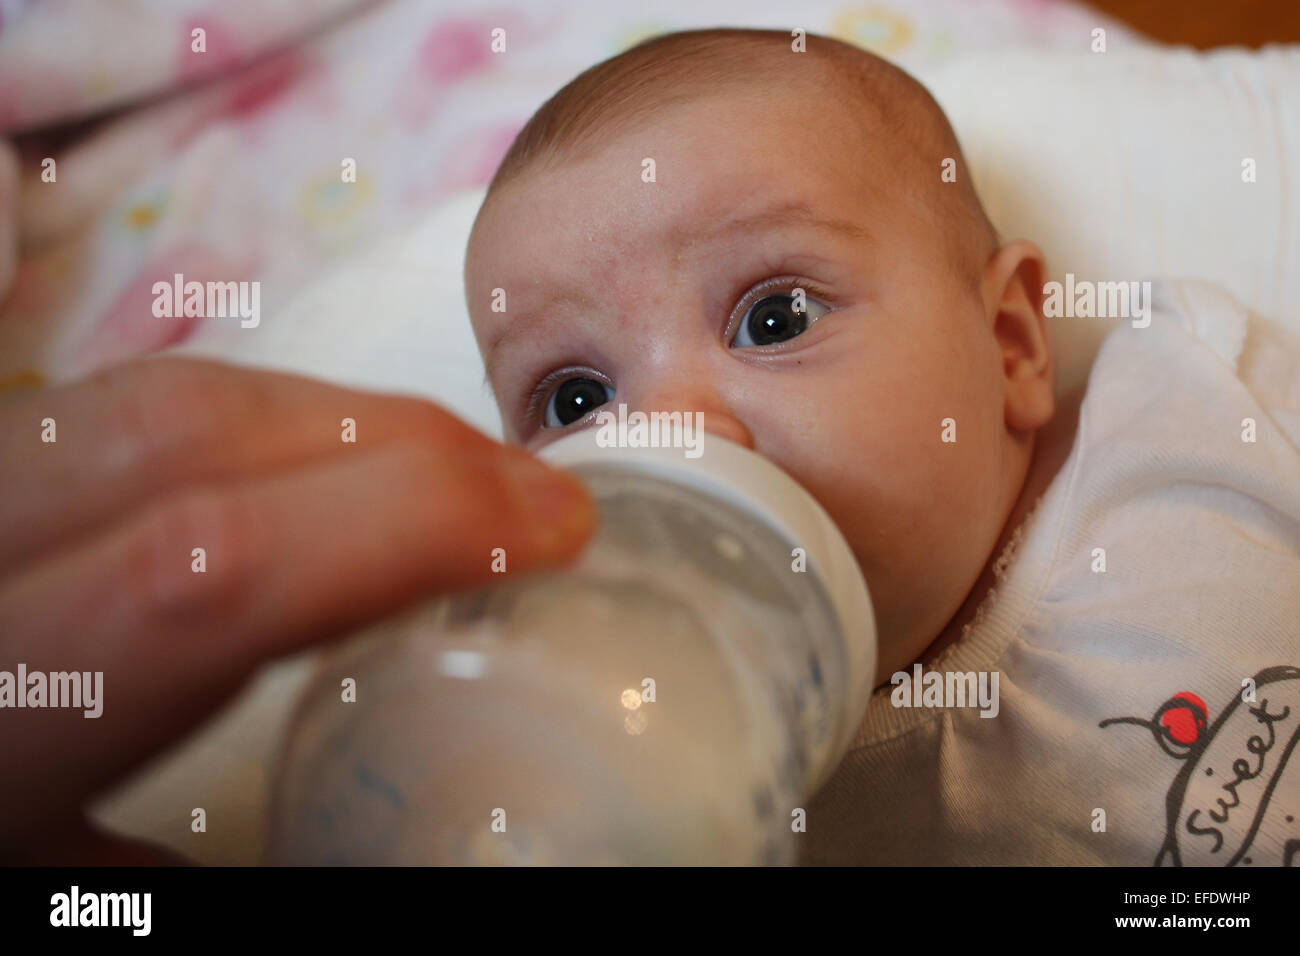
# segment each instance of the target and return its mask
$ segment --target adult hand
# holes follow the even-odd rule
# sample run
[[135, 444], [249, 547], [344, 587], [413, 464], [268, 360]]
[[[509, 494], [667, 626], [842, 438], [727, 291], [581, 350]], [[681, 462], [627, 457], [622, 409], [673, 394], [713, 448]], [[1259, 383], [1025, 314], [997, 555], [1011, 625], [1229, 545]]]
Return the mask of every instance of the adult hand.
[[[0, 855], [9, 861], [93, 863], [147, 861], [149, 853], [92, 830], [82, 816], [87, 799], [190, 730], [236, 691], [261, 663], [350, 630], [428, 594], [469, 588], [490, 578], [492, 549], [505, 548], [511, 573], [562, 562], [580, 550], [594, 526], [595, 508], [580, 483], [520, 450], [502, 446], [428, 402], [349, 390], [290, 375], [241, 369], [207, 361], [150, 358], [0, 405], [0, 671], [17, 683], [17, 671], [102, 673], [101, 716], [87, 719], [84, 708], [15, 707], [0, 690]], [[355, 422], [355, 443], [342, 441], [348, 418]]]

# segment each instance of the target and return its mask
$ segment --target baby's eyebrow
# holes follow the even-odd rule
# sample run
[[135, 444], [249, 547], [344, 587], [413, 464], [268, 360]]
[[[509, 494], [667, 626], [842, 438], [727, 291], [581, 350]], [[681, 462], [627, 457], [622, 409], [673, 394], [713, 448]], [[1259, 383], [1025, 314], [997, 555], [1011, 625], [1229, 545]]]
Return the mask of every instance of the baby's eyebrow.
[[871, 241], [875, 235], [849, 219], [823, 217], [801, 200], [777, 204], [758, 212], [733, 217], [714, 227], [701, 230], [696, 223], [675, 229], [669, 236], [670, 244], [677, 249], [679, 257], [700, 245], [713, 243], [736, 235], [798, 225], [834, 232], [856, 240]]
[[571, 306], [588, 303], [590, 299], [589, 291], [585, 287], [568, 286], [552, 288], [535, 304], [527, 310], [534, 316], [525, 321], [514, 321], [509, 323], [500, 336], [487, 346], [484, 356], [485, 376], [484, 383], [490, 387], [494, 369], [507, 345], [518, 339], [530, 337], [545, 331], [547, 326], [553, 321], [551, 315], [560, 306]]
[[[701, 229], [697, 218], [667, 231], [668, 248], [675, 248], [677, 258], [682, 259], [692, 248], [713, 243], [740, 234], [753, 234], [797, 225], [834, 233], [857, 240], [874, 241], [874, 234], [851, 220], [821, 216], [803, 201], [789, 201], [775, 204], [756, 213], [734, 216], [716, 226]], [[544, 330], [551, 311], [559, 306], [587, 301], [590, 292], [586, 287], [570, 286], [550, 290], [541, 301], [528, 310], [537, 316], [525, 322], [511, 322], [499, 337], [487, 347], [485, 355], [485, 382], [490, 388], [493, 371], [506, 345], [517, 339], [526, 338]]]

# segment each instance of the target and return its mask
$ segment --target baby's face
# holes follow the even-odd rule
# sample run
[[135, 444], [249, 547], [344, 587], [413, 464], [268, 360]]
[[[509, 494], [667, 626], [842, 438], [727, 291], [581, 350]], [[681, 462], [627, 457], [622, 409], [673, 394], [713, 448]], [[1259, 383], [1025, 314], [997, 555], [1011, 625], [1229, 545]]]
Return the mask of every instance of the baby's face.
[[[979, 276], [955, 276], [939, 225], [922, 208], [922, 177], [940, 178], [940, 157], [905, 159], [845, 128], [852, 119], [795, 94], [723, 93], [669, 108], [553, 168], [530, 168], [494, 193], [471, 238], [465, 278], [472, 317], [509, 440], [534, 449], [593, 422], [598, 403], [609, 400], [630, 410], [702, 412], [705, 430], [748, 446], [781, 466], [820, 501], [848, 539], [868, 580], [881, 634], [880, 674], [905, 666], [943, 628], [968, 594], [1002, 528], [1009, 478], [1001, 357]], [[793, 313], [790, 296], [797, 287], [807, 294], [807, 316]], [[492, 312], [492, 289], [506, 290], [506, 312]], [[955, 419], [956, 443], [941, 441], [942, 421]], [[645, 158], [655, 160], [655, 183], [642, 181]]]

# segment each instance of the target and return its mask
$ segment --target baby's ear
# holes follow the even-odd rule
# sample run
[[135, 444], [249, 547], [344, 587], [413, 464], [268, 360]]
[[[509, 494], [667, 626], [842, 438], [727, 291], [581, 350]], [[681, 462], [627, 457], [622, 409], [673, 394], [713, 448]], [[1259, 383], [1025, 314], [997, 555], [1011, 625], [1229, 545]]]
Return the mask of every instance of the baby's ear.
[[1015, 240], [1004, 245], [990, 258], [985, 268], [983, 287], [986, 316], [1003, 355], [1002, 369], [1005, 388], [1005, 414], [1007, 427], [1017, 431], [1034, 431], [1051, 420], [1054, 409], [1054, 367], [1043, 308], [1043, 293], [1046, 270], [1045, 258], [1036, 244], [1023, 240]]

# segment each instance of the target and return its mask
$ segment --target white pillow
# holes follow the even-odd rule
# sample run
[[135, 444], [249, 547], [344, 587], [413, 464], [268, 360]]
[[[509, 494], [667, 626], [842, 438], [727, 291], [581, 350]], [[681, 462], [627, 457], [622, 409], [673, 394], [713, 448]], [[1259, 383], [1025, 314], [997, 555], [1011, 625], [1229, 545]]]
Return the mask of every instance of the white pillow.
[[[1036, 240], [1046, 253], [1051, 279], [1064, 282], [1066, 272], [1091, 281], [1138, 281], [1158, 276], [1207, 279], [1222, 284], [1247, 306], [1300, 332], [1300, 113], [1300, 45], [1251, 51], [1229, 49], [1201, 55], [1186, 49], [1144, 47], [1075, 54], [1019, 52], [969, 57], [923, 78], [952, 120], [988, 213], [1004, 237]], [[1060, 391], [1084, 382], [1101, 337], [1118, 320], [1059, 318], [1048, 327], [1057, 351]], [[1243, 182], [1243, 160], [1254, 160], [1256, 182]]]

